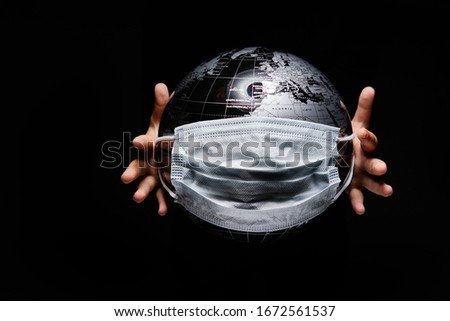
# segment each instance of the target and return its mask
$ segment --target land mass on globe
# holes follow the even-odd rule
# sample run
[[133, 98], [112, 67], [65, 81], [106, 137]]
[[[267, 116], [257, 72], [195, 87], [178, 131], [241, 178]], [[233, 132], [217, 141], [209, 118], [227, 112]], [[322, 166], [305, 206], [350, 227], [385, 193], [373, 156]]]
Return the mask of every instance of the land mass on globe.
[[260, 116], [295, 119], [316, 122], [341, 128], [347, 134], [351, 132], [348, 114], [340, 95], [326, 76], [310, 63], [293, 54], [262, 47], [247, 47], [224, 52], [217, 56], [200, 64], [181, 80], [175, 89], [175, 94], [167, 108], [162, 123], [160, 135], [171, 135], [175, 127], [192, 122], [222, 118], [250, 116]]

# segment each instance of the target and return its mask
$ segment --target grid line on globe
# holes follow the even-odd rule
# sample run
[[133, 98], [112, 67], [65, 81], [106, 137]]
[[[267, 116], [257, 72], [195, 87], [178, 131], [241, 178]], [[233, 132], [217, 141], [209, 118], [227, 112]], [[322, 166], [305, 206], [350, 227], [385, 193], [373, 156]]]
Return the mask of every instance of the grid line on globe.
[[239, 117], [247, 115], [289, 118], [310, 121], [344, 128], [348, 128], [348, 118], [341, 113], [342, 101], [330, 81], [314, 66], [302, 59], [289, 53], [279, 52], [259, 47], [254, 47], [224, 53], [199, 65], [180, 82], [175, 89], [176, 94], [170, 104], [165, 120], [168, 133], [161, 134], [170, 134], [175, 126], [193, 122], [220, 118]]
[[[159, 130], [159, 136], [173, 135], [176, 127], [192, 123], [211, 120], [238, 117], [265, 117], [284, 118], [319, 123], [339, 128], [342, 136], [352, 134], [350, 117], [339, 93], [327, 77], [313, 65], [301, 58], [291, 53], [263, 47], [248, 47], [226, 51], [198, 65], [179, 82], [175, 89], [175, 93], [164, 112]], [[288, 232], [296, 230], [298, 226], [272, 232], [242, 232], [219, 227], [203, 220], [182, 208], [188, 217], [209, 231], [219, 235], [248, 242], [265, 242], [269, 240], [280, 238]], [[343, 163], [352, 163], [352, 144], [348, 144], [341, 150]], [[160, 175], [170, 186], [170, 166], [166, 166]], [[342, 180], [348, 173], [348, 166], [340, 168], [339, 173]]]

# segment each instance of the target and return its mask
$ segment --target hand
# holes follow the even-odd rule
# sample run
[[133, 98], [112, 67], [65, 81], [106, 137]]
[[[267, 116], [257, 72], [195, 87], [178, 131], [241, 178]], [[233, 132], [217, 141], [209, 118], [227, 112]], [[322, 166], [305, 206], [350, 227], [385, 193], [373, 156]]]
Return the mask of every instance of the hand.
[[355, 157], [355, 164], [353, 178], [347, 190], [352, 207], [357, 214], [362, 214], [365, 212], [364, 201], [364, 188], [373, 193], [386, 197], [390, 196], [393, 192], [393, 188], [382, 180], [380, 176], [386, 173], [387, 169], [386, 163], [380, 159], [372, 157], [372, 155], [376, 149], [378, 142], [376, 135], [367, 129], [369, 124], [375, 92], [372, 87], [365, 87], [362, 91], [360, 95], [356, 112], [352, 120], [352, 127], [356, 137], [353, 142]]
[[[135, 202], [140, 203], [146, 199], [150, 192], [156, 189], [155, 193], [159, 205], [158, 214], [162, 216], [166, 214], [168, 210], [166, 195], [160, 184], [157, 168], [150, 163], [151, 155], [148, 160], [136, 159], [131, 162], [121, 176], [122, 183], [128, 184], [141, 177], [141, 180], [133, 197]], [[160, 83], [154, 87], [155, 95], [155, 99], [154, 108], [150, 120], [150, 125], [145, 135], [136, 136], [133, 141], [133, 146], [148, 153], [153, 156], [154, 148], [154, 144], [158, 136], [158, 132], [161, 118], [164, 110], [166, 106], [174, 94], [169, 95], [168, 87], [164, 84]]]
[[[387, 170], [385, 162], [379, 159], [371, 157], [377, 146], [377, 136], [367, 129], [370, 119], [375, 91], [372, 87], [366, 87], [361, 92], [356, 112], [352, 121], [353, 130], [356, 134], [357, 138], [354, 139], [353, 143], [355, 155], [355, 165], [353, 178], [347, 190], [353, 208], [356, 213], [361, 214], [365, 213], [364, 202], [364, 188], [378, 195], [389, 196], [393, 193], [392, 187], [381, 180], [379, 176], [383, 175]], [[151, 191], [156, 190], [156, 197], [159, 205], [158, 214], [165, 215], [168, 209], [166, 195], [163, 189], [160, 185], [157, 169], [146, 161], [137, 159], [132, 161], [121, 177], [122, 181], [126, 184], [130, 183], [141, 177], [142, 177], [137, 189], [133, 197], [134, 200], [139, 203], [145, 200]], [[165, 84], [160, 83], [155, 86], [155, 102], [153, 111], [150, 121], [150, 125], [146, 134], [138, 136], [133, 140], [133, 145], [137, 148], [142, 150], [149, 149], [149, 153], [153, 153], [154, 146], [158, 133], [160, 121], [164, 110], [174, 93], [170, 94]]]

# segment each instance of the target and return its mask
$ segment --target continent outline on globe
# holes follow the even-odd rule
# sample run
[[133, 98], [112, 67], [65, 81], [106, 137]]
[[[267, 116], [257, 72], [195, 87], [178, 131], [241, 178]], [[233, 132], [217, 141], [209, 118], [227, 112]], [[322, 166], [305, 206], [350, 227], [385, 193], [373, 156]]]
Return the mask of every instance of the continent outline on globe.
[[160, 136], [173, 134], [174, 128], [181, 125], [198, 121], [223, 118], [250, 116], [260, 116], [295, 119], [320, 123], [341, 128], [343, 133], [348, 134], [352, 133], [348, 113], [339, 93], [328, 78], [314, 66], [305, 60], [289, 52], [255, 46], [226, 51], [198, 65], [179, 82], [175, 89], [175, 94], [169, 103], [163, 116], [160, 129]]
[[[240, 117], [254, 117], [258, 119], [271, 118], [297, 120], [304, 124], [310, 122], [330, 126], [339, 131], [338, 137], [344, 138], [330, 151], [333, 155], [326, 165], [338, 168], [337, 174], [340, 182], [335, 194], [339, 195], [344, 190], [352, 175], [354, 162], [352, 138], [353, 134], [350, 115], [338, 91], [324, 73], [307, 61], [289, 52], [262, 47], [254, 46], [225, 51], [201, 63], [185, 76], [176, 86], [172, 97], [164, 111], [158, 133], [162, 139], [169, 139], [161, 154], [165, 160], [170, 160], [173, 146], [169, 141], [177, 136], [175, 129], [191, 123], [223, 120]], [[191, 213], [184, 208], [189, 217], [219, 234], [231, 235], [233, 239], [240, 233], [237, 229], [232, 231], [225, 227], [215, 223], [206, 217], [220, 217], [218, 213]], [[172, 174], [181, 174], [177, 166], [172, 172], [172, 166], [164, 160], [158, 172], [163, 185], [172, 197], [177, 198], [177, 192], [172, 183]], [[282, 230], [263, 233], [264, 240], [268, 234], [275, 235], [286, 231]], [[192, 201], [183, 197], [185, 201], [184, 206]], [[261, 234], [253, 230], [252, 235]], [[229, 190], [230, 195], [237, 192]], [[199, 149], [203, 150], [209, 143]], [[299, 224], [287, 229], [296, 228]], [[311, 218], [321, 213], [315, 213]], [[177, 158], [181, 155], [175, 154]]]

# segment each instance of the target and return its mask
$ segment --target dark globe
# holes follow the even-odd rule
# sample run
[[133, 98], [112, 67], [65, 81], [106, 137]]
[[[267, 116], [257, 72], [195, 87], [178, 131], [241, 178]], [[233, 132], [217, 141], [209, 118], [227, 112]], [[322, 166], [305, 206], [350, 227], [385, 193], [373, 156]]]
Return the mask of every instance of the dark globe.
[[[351, 119], [340, 95], [329, 79], [313, 65], [301, 58], [288, 52], [262, 47], [248, 47], [226, 51], [200, 64], [182, 79], [176, 87], [174, 96], [166, 108], [159, 129], [159, 136], [173, 135], [175, 127], [190, 123], [208, 120], [237, 117], [261, 116], [293, 119], [319, 123], [340, 128], [341, 135], [348, 135], [352, 134]], [[337, 164], [346, 164], [338, 169], [341, 180], [345, 178], [353, 161], [353, 148], [351, 141], [339, 148], [340, 158]], [[224, 230], [205, 222], [199, 222], [212, 230], [239, 239], [239, 232]], [[166, 168], [160, 176], [170, 186], [170, 167]], [[248, 232], [243, 234], [244, 239], [249, 240]], [[272, 234], [283, 234], [287, 231], [279, 231]], [[256, 233], [250, 237], [255, 238]]]

